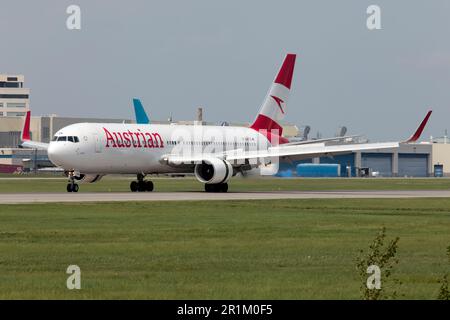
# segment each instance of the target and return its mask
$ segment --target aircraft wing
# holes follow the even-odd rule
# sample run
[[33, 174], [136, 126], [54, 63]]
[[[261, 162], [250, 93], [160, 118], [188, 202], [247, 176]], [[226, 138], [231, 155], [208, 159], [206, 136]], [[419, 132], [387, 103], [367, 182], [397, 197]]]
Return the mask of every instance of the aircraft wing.
[[399, 147], [399, 142], [388, 142], [386, 143], [377, 143], [355, 144], [325, 146], [324, 144], [318, 144], [286, 146], [282, 145], [275, 147], [271, 147], [266, 150], [256, 151], [249, 151], [229, 152], [217, 154], [201, 154], [190, 156], [186, 156], [174, 154], [165, 155], [161, 158], [161, 162], [172, 165], [199, 163], [206, 159], [218, 158], [232, 162], [237, 161], [242, 162], [246, 160], [263, 160], [265, 159], [270, 160], [274, 158], [287, 158], [293, 160], [318, 157], [323, 156], [330, 156], [360, 151], [366, 151], [370, 150], [374, 151], [379, 150], [395, 148]]
[[47, 150], [49, 145], [48, 143], [45, 143], [28, 140], [29, 141], [23, 141], [21, 145], [21, 147], [35, 149]]
[[284, 146], [299, 145], [312, 144], [325, 142], [336, 141], [340, 141], [353, 138], [360, 137], [362, 136], [360, 135], [348, 135], [350, 136], [335, 137], [327, 138], [312, 140], [308, 140], [289, 142], [282, 145]]

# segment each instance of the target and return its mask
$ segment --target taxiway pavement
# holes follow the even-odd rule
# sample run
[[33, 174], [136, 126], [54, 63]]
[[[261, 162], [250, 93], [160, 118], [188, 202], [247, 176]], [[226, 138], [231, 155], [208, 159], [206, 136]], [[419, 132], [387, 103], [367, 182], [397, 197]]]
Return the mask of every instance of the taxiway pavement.
[[239, 192], [217, 193], [193, 192], [166, 192], [134, 193], [130, 192], [108, 193], [90, 193], [86, 192], [74, 193], [4, 193], [0, 194], [0, 204], [42, 203], [77, 202], [75, 203], [92, 202], [142, 201], [196, 201], [223, 200], [256, 200], [279, 199], [344, 199], [367, 198], [450, 198], [450, 190], [424, 190], [402, 191], [394, 190], [396, 191], [282, 191], [260, 192]]

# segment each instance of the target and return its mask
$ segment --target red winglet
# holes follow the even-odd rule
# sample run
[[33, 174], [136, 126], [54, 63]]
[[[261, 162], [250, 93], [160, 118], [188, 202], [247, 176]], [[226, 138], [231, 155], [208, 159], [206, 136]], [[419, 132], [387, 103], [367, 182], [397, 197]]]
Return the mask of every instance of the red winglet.
[[23, 129], [22, 132], [22, 139], [23, 141], [30, 140], [30, 112], [29, 110], [26, 114], [26, 116]]
[[289, 89], [290, 89], [293, 75], [296, 57], [296, 54], [287, 54], [279, 71], [276, 77], [274, 82], [283, 85]]
[[407, 143], [416, 142], [420, 137], [428, 121], [430, 116], [431, 116], [432, 110], [430, 110], [425, 117], [419, 126], [416, 131], [409, 139], [405, 141]]

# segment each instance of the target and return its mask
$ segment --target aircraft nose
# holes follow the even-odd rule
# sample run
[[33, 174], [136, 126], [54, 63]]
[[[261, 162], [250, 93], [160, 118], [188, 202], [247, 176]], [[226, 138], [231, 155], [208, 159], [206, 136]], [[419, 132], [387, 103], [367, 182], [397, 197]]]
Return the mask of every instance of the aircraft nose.
[[50, 143], [49, 147], [48, 148], [48, 157], [51, 162], [57, 166], [62, 166], [63, 155], [63, 151], [61, 147], [54, 143]]

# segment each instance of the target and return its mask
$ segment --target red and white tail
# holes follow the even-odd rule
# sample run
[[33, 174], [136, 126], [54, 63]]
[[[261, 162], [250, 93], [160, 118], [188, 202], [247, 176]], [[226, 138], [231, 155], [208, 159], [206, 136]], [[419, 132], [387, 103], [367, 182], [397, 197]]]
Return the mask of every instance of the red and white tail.
[[250, 127], [255, 130], [271, 132], [277, 130], [280, 137], [282, 133], [282, 128], [279, 122], [283, 119], [286, 113], [286, 107], [289, 96], [294, 70], [296, 55], [294, 54], [287, 54], [279, 71], [268, 93], [254, 122]]
[[31, 112], [29, 111], [27, 111], [25, 119], [24, 124], [22, 131], [21, 136], [22, 141], [26, 141], [30, 140], [30, 122]]
[[21, 144], [18, 146], [27, 148], [36, 149], [48, 150], [49, 144], [47, 143], [39, 142], [35, 141], [31, 141], [30, 126], [31, 117], [31, 113], [29, 110], [26, 114], [24, 121], [24, 124], [21, 135]]

